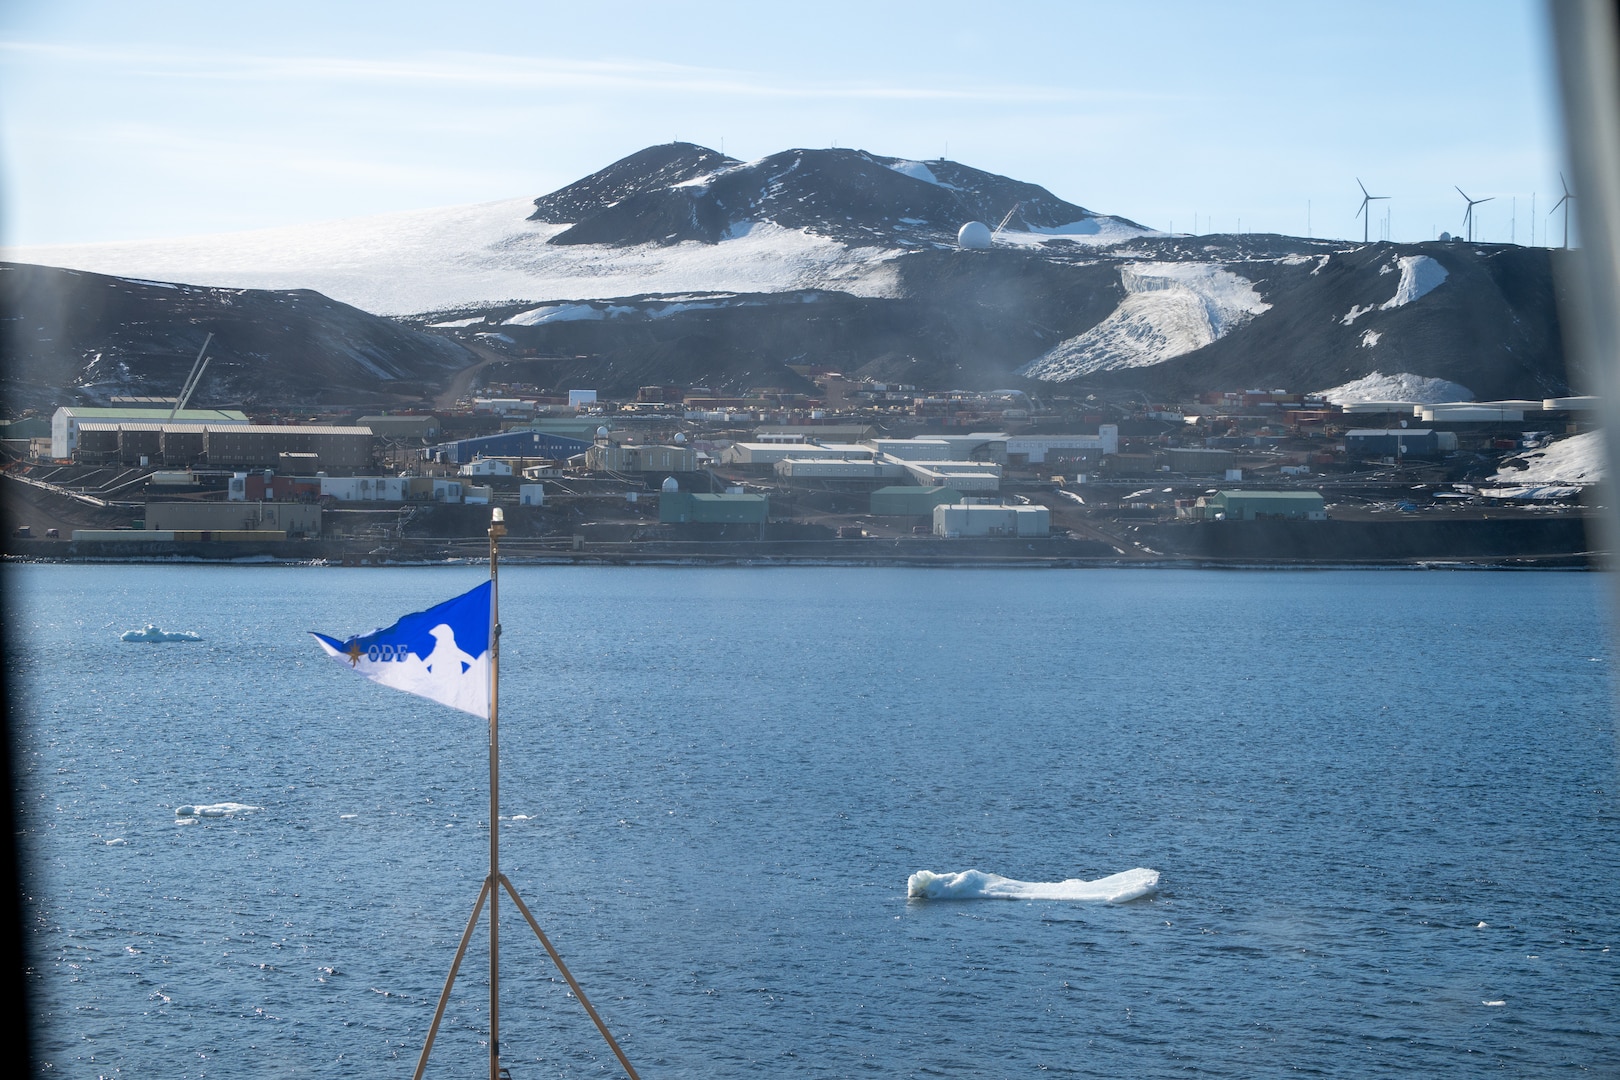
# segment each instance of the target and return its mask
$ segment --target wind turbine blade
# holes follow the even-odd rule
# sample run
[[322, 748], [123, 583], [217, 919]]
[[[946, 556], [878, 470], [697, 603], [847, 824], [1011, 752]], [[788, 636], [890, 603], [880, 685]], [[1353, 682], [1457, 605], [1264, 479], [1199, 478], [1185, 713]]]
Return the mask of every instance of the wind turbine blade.
[[1367, 191], [1363, 183], [1357, 178], [1357, 183], [1359, 188], [1363, 191], [1364, 197], [1367, 197]]
[[1459, 193], [1465, 200], [1469, 200], [1469, 197], [1465, 194], [1460, 187], [1454, 185], [1455, 188]]
[[1475, 201], [1478, 203], [1482, 203], [1490, 201], [1494, 201], [1494, 197], [1487, 197]]
[[1571, 196], [1566, 182], [1563, 175], [1560, 171], [1560, 179], [1566, 198]]

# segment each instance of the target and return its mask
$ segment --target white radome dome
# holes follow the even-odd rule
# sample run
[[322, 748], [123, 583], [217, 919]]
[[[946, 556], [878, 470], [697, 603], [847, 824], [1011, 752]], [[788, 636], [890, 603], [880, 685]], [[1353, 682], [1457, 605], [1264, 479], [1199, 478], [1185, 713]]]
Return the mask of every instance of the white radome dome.
[[992, 234], [988, 225], [979, 221], [970, 221], [961, 226], [957, 238], [959, 247], [964, 249], [979, 250], [989, 249], [992, 245]]
[[596, 431], [596, 436], [599, 438], [607, 438], [609, 434], [609, 429], [605, 426], [599, 426]]
[[679, 489], [679, 485], [675, 477], [669, 475], [662, 483], [661, 488], [662, 492], [668, 493], [677, 492]]
[[674, 437], [674, 443], [677, 445], [683, 445], [687, 442], [687, 436], [683, 433], [677, 432]]

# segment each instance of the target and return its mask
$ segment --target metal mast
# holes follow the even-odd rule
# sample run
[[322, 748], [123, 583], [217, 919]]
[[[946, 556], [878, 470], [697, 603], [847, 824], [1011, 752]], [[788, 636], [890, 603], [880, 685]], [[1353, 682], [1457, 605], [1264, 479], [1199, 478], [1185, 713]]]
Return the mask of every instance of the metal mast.
[[499, 799], [498, 694], [499, 646], [502, 631], [498, 609], [498, 559], [500, 538], [506, 534], [503, 509], [493, 508], [488, 533], [490, 540], [490, 672], [489, 676], [490, 868], [463, 934], [442, 991], [412, 1079], [421, 1080], [455, 980], [486, 900], [490, 905], [489, 1080], [501, 1080], [499, 1033], [499, 968], [498, 893], [504, 888], [631, 1080], [640, 1078], [558, 953], [509, 880], [499, 869]]

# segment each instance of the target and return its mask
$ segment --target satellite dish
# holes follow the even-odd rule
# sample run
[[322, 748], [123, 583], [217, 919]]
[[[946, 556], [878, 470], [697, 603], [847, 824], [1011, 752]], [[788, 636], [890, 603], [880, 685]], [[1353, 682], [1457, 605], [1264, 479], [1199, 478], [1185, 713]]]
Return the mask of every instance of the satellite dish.
[[675, 477], [669, 476], [662, 482], [661, 491], [665, 493], [679, 492], [679, 485]]
[[984, 250], [991, 248], [992, 234], [988, 225], [983, 222], [974, 220], [962, 225], [959, 231], [957, 240], [960, 248], [972, 250]]
[[596, 431], [596, 437], [604, 439], [608, 437], [609, 433], [609, 429], [605, 426], [599, 426]]

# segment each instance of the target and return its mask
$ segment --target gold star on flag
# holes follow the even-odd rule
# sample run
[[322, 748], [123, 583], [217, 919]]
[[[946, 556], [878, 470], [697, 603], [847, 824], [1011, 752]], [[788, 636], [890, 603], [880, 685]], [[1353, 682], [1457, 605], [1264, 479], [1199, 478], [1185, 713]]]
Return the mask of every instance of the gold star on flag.
[[358, 643], [358, 639], [351, 641], [347, 650], [347, 654], [351, 661], [351, 666], [357, 666], [359, 658], [363, 655]]

